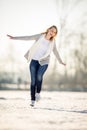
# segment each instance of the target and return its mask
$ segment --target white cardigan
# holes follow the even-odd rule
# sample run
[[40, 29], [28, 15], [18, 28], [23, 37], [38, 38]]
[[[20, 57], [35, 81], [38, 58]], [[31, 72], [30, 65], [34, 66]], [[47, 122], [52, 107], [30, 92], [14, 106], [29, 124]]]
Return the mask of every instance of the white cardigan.
[[[26, 53], [24, 56], [27, 60], [28, 62], [31, 61], [34, 54], [40, 47], [41, 46], [40, 42], [42, 38], [43, 36], [44, 38], [44, 34], [35, 34], [37, 35], [27, 36], [14, 37], [15, 40], [35, 40], [35, 42], [32, 46]], [[54, 41], [49, 41], [50, 46], [49, 47], [46, 53], [39, 61], [40, 65], [48, 64], [49, 62], [51, 52], [53, 51], [54, 54], [59, 62], [60, 63], [62, 63], [62, 61], [58, 52], [58, 50], [57, 50], [55, 41], [53, 40]]]

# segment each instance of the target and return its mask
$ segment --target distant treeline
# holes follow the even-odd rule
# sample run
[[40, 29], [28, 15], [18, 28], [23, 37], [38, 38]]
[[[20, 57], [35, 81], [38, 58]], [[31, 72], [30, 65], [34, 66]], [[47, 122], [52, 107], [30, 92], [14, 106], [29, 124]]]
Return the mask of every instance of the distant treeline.
[[[80, 76], [77, 76], [77, 75], [73, 77], [72, 76], [62, 75], [64, 76], [58, 75], [56, 74], [52, 76], [52, 74], [51, 74], [47, 77], [49, 78], [45, 77], [43, 84], [43, 90], [56, 91], [54, 90], [59, 91], [87, 91], [87, 82], [86, 77], [87, 75], [81, 75], [80, 73]], [[2, 73], [4, 74], [0, 75], [0, 90], [29, 90], [30, 82], [29, 80], [25, 80], [22, 76], [18, 76], [17, 74], [9, 73], [11, 74], [7, 73]]]

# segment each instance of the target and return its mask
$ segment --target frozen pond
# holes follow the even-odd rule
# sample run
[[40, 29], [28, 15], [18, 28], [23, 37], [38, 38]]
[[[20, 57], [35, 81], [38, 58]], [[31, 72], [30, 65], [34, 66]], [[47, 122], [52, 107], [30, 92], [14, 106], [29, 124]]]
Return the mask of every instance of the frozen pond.
[[36, 103], [35, 107], [33, 108], [30, 107], [30, 95], [28, 91], [0, 91], [0, 130], [87, 130], [87, 93], [79, 92], [48, 92], [42, 91], [41, 96], [41, 98], [40, 102]]

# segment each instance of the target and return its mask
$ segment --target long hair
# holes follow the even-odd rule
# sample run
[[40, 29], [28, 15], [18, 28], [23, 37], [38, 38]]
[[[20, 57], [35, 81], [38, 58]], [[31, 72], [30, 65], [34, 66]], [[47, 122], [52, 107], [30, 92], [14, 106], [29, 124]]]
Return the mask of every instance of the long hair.
[[56, 26], [54, 25], [50, 27], [46, 30], [47, 31], [40, 34], [46, 34], [47, 36], [47, 34], [49, 30], [49, 29], [54, 28], [56, 29], [56, 32], [55, 36], [51, 37], [50, 40], [51, 41], [54, 39], [58, 32], [58, 30]]

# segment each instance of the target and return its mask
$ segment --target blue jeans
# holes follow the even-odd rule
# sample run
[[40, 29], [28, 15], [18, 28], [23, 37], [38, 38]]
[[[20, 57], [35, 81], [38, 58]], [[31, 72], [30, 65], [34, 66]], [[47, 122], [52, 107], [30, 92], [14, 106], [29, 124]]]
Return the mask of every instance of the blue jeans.
[[31, 84], [30, 88], [31, 92], [31, 100], [35, 100], [35, 93], [40, 93], [42, 86], [43, 76], [46, 70], [47, 70], [48, 64], [46, 64], [42, 66], [41, 66], [37, 60], [32, 60], [30, 64], [30, 70], [31, 80]]

